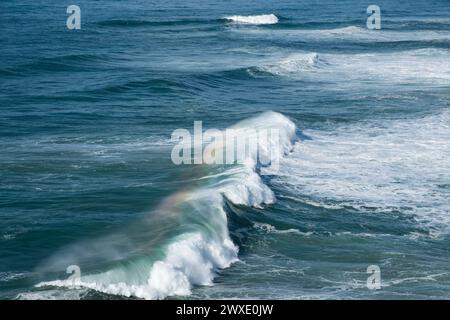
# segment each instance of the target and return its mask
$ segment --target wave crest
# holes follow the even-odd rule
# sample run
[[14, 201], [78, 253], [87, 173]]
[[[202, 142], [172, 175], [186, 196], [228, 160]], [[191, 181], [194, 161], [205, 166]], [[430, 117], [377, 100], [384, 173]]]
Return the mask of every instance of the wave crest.
[[236, 23], [249, 24], [259, 25], [272, 24], [276, 24], [280, 21], [279, 20], [277, 16], [273, 14], [266, 14], [262, 15], [253, 15], [245, 16], [237, 15], [225, 17], [226, 20], [232, 21]]

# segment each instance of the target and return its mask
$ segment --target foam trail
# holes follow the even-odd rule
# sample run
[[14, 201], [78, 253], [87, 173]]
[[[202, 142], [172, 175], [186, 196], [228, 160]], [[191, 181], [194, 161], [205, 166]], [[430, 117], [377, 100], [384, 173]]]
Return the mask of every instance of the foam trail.
[[[110, 294], [149, 299], [162, 299], [168, 296], [189, 295], [194, 285], [212, 285], [218, 270], [228, 267], [238, 260], [238, 248], [233, 243], [229, 234], [227, 216], [224, 209], [225, 199], [235, 204], [256, 207], [262, 207], [275, 201], [275, 197], [271, 189], [264, 183], [258, 174], [260, 165], [257, 154], [250, 153], [244, 163], [231, 166], [226, 170], [215, 175], [216, 179], [208, 184], [209, 176], [204, 178], [205, 185], [192, 191], [180, 192], [170, 196], [162, 202], [152, 220], [148, 222], [149, 228], [159, 224], [163, 226], [158, 229], [143, 232], [154, 236], [159, 233], [164, 235], [161, 242], [150, 241], [142, 243], [140, 236], [138, 243], [128, 246], [126, 250], [136, 250], [136, 247], [144, 251], [158, 243], [157, 250], [146, 256], [135, 259], [128, 258], [122, 263], [103, 272], [83, 275], [79, 279], [57, 280], [38, 283], [37, 288], [53, 287], [86, 288]], [[266, 140], [261, 149], [264, 156], [274, 153], [281, 157], [292, 149], [295, 138], [296, 129], [294, 123], [280, 113], [266, 112], [259, 116], [240, 122], [231, 128], [241, 136], [247, 136], [249, 140], [255, 142], [254, 129], [276, 128], [281, 133], [278, 141]], [[111, 241], [103, 246], [93, 246], [92, 254], [102, 251], [119, 252], [108, 247]], [[167, 234], [173, 234], [176, 230], [180, 230], [177, 235], [168, 238]], [[64, 260], [62, 256], [56, 255], [53, 260]]]
[[277, 16], [273, 14], [267, 14], [263, 15], [255, 15], [245, 16], [237, 15], [225, 17], [226, 20], [228, 20], [232, 21], [236, 23], [247, 24], [261, 25], [270, 24], [277, 24], [279, 20]]

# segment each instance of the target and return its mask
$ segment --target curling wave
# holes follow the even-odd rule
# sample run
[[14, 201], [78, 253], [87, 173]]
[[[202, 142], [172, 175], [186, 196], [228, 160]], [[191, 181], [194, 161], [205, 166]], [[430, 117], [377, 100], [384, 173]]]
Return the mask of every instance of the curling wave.
[[[194, 285], [212, 285], [214, 278], [219, 270], [228, 267], [238, 260], [238, 248], [232, 241], [229, 234], [227, 216], [225, 209], [225, 200], [240, 206], [262, 207], [275, 201], [274, 193], [263, 181], [259, 175], [261, 154], [249, 154], [244, 164], [232, 166], [226, 170], [211, 172], [209, 167], [201, 168], [209, 171], [199, 179], [203, 185], [190, 191], [179, 192], [167, 197], [146, 221], [141, 221], [124, 234], [115, 234], [98, 240], [93, 243], [78, 244], [50, 258], [45, 268], [61, 270], [61, 265], [78, 264], [82, 270], [81, 277], [63, 280], [48, 281], [37, 284], [37, 288], [60, 287], [92, 289], [103, 293], [148, 299], [162, 299], [168, 296], [189, 295]], [[232, 127], [241, 136], [245, 136], [251, 140], [257, 138], [252, 135], [255, 129], [278, 128], [280, 135], [279, 142], [268, 139], [261, 149], [264, 157], [266, 153], [277, 153], [281, 157], [291, 150], [296, 139], [296, 128], [294, 123], [283, 115], [273, 112], [267, 112], [258, 116], [241, 122]], [[105, 271], [85, 271], [83, 265], [95, 265], [95, 259], [102, 255], [107, 261]], [[99, 269], [98, 265], [91, 269]]]

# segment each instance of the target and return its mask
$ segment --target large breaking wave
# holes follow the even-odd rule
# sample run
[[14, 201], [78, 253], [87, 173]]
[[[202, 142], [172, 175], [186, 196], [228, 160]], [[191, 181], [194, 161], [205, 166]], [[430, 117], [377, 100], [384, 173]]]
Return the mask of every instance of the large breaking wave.
[[[226, 268], [238, 260], [238, 247], [233, 243], [229, 233], [225, 201], [238, 205], [261, 208], [275, 201], [274, 193], [263, 181], [258, 173], [260, 164], [256, 155], [250, 153], [248, 158], [243, 165], [235, 165], [224, 170], [212, 172], [206, 166], [204, 175], [199, 179], [201, 185], [190, 190], [181, 191], [166, 198], [146, 221], [140, 221], [138, 226], [132, 226], [124, 233], [111, 235], [97, 240], [72, 246], [56, 254], [48, 260], [44, 269], [60, 269], [64, 266], [75, 263], [79, 264], [82, 272], [79, 278], [41, 282], [36, 286], [40, 288], [56, 287], [92, 289], [103, 293], [148, 299], [159, 299], [176, 295], [189, 295], [194, 285], [212, 285], [214, 278], [220, 269]], [[280, 133], [280, 141], [267, 140], [262, 150], [278, 153], [281, 158], [291, 150], [296, 139], [296, 128], [293, 122], [281, 114], [273, 112], [267, 112], [253, 118], [243, 121], [232, 127], [241, 136], [251, 135], [254, 129], [278, 129]], [[94, 264], [100, 256], [109, 261], [100, 271], [85, 271], [84, 265]]]

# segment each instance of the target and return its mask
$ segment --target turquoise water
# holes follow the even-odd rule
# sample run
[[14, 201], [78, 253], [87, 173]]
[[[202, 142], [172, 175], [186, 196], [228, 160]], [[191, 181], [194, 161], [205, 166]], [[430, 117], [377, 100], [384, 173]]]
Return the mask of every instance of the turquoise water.
[[[221, 298], [330, 299], [449, 299], [450, 291], [450, 4], [447, 0], [376, 1], [381, 8], [382, 30], [366, 30], [366, 9], [372, 2], [351, 0], [310, 2], [294, 1], [126, 1], [2, 1], [0, 5], [0, 148], [0, 299]], [[285, 135], [283, 156], [278, 173], [264, 176], [253, 166], [175, 166], [171, 160], [171, 133], [180, 127], [193, 131], [194, 121], [203, 121], [204, 129], [238, 127], [245, 133], [252, 128], [276, 127]], [[66, 7], [72, 3], [81, 7], [81, 30], [66, 29]], [[381, 290], [369, 290], [366, 285], [368, 265], [378, 265], [381, 271]], [[81, 279], [67, 280], [66, 268], [72, 264], [80, 267]], [[237, 15], [250, 16], [273, 14], [247, 23], [241, 18], [226, 18]]]

